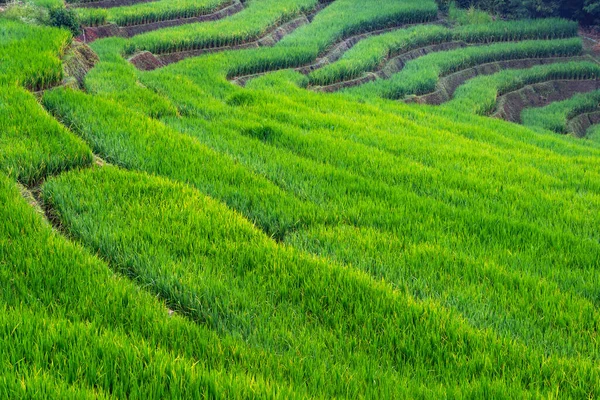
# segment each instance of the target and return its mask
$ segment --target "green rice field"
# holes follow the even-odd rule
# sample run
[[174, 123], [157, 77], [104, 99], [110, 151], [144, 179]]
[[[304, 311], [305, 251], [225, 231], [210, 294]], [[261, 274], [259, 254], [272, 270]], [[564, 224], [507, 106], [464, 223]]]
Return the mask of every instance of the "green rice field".
[[[176, 0], [94, 0], [88, 1], [36, 0], [0, 6], [0, 399], [114, 399], [278, 398], [435, 399], [592, 399], [600, 397], [600, 57], [574, 21], [557, 18], [510, 20], [475, 10], [445, 9], [433, 0]], [[122, 36], [118, 28], [140, 27], [140, 34]]]

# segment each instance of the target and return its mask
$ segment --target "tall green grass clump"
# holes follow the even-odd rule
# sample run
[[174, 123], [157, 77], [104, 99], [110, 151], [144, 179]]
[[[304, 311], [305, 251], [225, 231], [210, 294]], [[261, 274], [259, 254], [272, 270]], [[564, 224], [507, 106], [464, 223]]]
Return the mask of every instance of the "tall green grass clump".
[[90, 151], [84, 143], [69, 132], [55, 120], [49, 116], [32, 95], [21, 88], [6, 86], [0, 88], [0, 171], [26, 184], [33, 184], [45, 176], [75, 167], [89, 165], [92, 157]]
[[456, 3], [450, 2], [448, 9], [448, 20], [454, 24], [459, 25], [481, 25], [490, 23], [494, 20], [492, 16], [486, 12], [478, 9], [473, 6], [467, 9], [462, 9], [456, 6]]
[[0, 18], [0, 85], [15, 85], [23, 86], [31, 90], [40, 90], [60, 82], [63, 77], [62, 63], [59, 58], [67, 48], [71, 41], [71, 34], [67, 31], [49, 27], [33, 26], [23, 23]]

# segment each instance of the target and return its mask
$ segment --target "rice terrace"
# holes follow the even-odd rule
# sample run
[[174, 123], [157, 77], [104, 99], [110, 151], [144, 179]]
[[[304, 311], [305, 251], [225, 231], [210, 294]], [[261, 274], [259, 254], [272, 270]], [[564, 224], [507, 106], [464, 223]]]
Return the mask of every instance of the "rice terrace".
[[371, 399], [515, 398], [600, 399], [600, 0], [65, 0], [0, 1], [0, 399], [47, 399], [348, 398]]

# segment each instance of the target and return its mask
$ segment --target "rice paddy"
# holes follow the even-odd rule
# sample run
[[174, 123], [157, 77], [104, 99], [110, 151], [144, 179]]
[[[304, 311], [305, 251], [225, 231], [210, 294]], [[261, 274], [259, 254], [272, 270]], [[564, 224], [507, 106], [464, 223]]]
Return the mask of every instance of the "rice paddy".
[[[440, 11], [435, 1], [334, 0], [246, 0], [231, 13], [191, 22], [234, 4], [226, 1], [104, 1], [58, 3], [76, 12], [85, 28], [104, 29], [103, 37], [75, 36], [65, 28], [44, 26], [44, 14], [57, 2], [10, 6], [0, 16], [0, 262], [0, 398], [600, 398], [600, 309], [600, 119], [597, 56], [578, 34], [578, 23], [557, 18], [505, 21], [479, 11]], [[109, 27], [153, 26], [151, 30], [127, 37], [113, 32]], [[435, 105], [425, 104], [441, 89], [447, 92]], [[14, 17], [35, 8], [39, 19]]]

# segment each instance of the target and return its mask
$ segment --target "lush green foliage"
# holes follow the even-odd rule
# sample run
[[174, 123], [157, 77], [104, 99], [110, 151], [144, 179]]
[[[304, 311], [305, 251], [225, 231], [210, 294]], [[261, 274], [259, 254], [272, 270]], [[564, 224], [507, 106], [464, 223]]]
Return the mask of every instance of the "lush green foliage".
[[559, 133], [568, 133], [567, 126], [568, 120], [580, 114], [597, 110], [600, 103], [600, 91], [593, 91], [593, 92], [578, 94], [567, 100], [553, 103], [545, 107], [525, 109], [522, 114], [522, 121], [524, 125], [534, 127], [539, 127]]
[[593, 62], [569, 62], [537, 66], [523, 70], [505, 70], [493, 75], [477, 77], [469, 81], [464, 85], [458, 88], [452, 101], [448, 103], [449, 107], [460, 109], [461, 111], [479, 114], [486, 114], [492, 112], [496, 105], [496, 100], [498, 96], [529, 84], [558, 79], [597, 79], [600, 75], [600, 65]]
[[21, 85], [33, 90], [39, 90], [61, 81], [63, 74], [62, 65], [58, 57], [66, 48], [70, 42], [71, 36], [67, 31], [44, 27], [36, 27], [22, 23], [0, 18], [0, 85]]
[[50, 25], [56, 27], [60, 28], [64, 28], [70, 30], [73, 35], [78, 35], [80, 32], [80, 24], [76, 14], [72, 9], [67, 9], [63, 7], [54, 7], [49, 9], [49, 19]]

